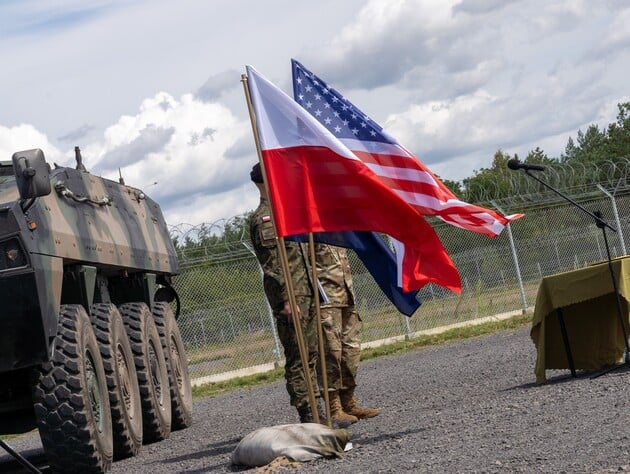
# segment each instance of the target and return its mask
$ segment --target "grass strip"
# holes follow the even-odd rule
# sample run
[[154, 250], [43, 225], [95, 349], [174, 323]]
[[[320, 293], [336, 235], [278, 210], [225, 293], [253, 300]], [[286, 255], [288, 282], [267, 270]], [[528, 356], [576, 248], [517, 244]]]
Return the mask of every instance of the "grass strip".
[[[418, 349], [423, 347], [437, 345], [452, 341], [465, 339], [502, 331], [513, 330], [531, 324], [532, 317], [531, 312], [503, 320], [493, 321], [481, 324], [451, 329], [439, 334], [427, 336], [420, 336], [409, 340], [398, 342], [375, 348], [363, 349], [361, 353], [361, 360], [367, 360], [386, 355], [398, 354]], [[231, 379], [219, 382], [215, 382], [193, 387], [193, 398], [199, 398], [211, 397], [243, 388], [249, 388], [277, 381], [283, 378], [285, 372], [281, 367], [265, 373]]]

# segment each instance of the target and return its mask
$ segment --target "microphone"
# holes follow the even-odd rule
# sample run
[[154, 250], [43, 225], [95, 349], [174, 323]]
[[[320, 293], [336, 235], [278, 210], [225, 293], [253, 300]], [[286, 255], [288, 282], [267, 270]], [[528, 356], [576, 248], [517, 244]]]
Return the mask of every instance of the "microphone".
[[526, 170], [539, 171], [544, 171], [545, 167], [541, 165], [535, 164], [521, 163], [517, 158], [513, 158], [507, 161], [507, 165], [509, 169], [516, 170], [522, 169], [528, 171]]

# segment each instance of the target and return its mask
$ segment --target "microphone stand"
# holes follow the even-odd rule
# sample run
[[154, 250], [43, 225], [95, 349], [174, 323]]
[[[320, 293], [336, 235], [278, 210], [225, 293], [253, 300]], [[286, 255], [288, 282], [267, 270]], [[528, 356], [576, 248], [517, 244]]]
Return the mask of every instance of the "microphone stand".
[[0, 446], [20, 464], [24, 467], [30, 472], [34, 474], [42, 474], [42, 471], [37, 468], [26, 459], [17, 452], [12, 449], [7, 443], [0, 439]]
[[[616, 299], [617, 313], [621, 327], [626, 349], [623, 363], [611, 366], [595, 375], [591, 378], [596, 378], [612, 371], [630, 364], [630, 346], [628, 340], [628, 331], [626, 327], [617, 280], [613, 267], [611, 255], [607, 237], [606, 228], [614, 232], [618, 231], [605, 221], [600, 211], [591, 212], [575, 201], [550, 185], [532, 174], [526, 167], [520, 165], [527, 175], [572, 204], [593, 218], [597, 227], [602, 230], [607, 257], [608, 266]], [[541, 167], [539, 170], [545, 169]]]

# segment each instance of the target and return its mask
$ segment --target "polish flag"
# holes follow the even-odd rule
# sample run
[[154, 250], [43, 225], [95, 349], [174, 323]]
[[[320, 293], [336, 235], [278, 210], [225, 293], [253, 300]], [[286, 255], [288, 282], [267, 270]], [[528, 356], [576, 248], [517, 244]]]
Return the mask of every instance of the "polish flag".
[[413, 291], [429, 283], [434, 283], [459, 293], [462, 286], [457, 270], [432, 228], [413, 207], [379, 179], [369, 167], [297, 103], [261, 75], [252, 66], [247, 66], [248, 84], [263, 161], [267, 177], [278, 236], [282, 237], [312, 232], [372, 231], [386, 234], [404, 244], [404, 255], [398, 255], [402, 260], [402, 287], [404, 291]]

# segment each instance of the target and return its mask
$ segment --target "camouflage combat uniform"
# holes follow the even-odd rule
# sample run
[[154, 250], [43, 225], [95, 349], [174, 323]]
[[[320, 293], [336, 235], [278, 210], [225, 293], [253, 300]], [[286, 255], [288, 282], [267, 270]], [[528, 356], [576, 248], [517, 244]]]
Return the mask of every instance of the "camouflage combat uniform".
[[346, 249], [323, 244], [316, 244], [315, 248], [318, 278], [328, 298], [328, 303], [323, 303], [320, 309], [322, 320], [322, 330], [325, 343], [327, 383], [329, 391], [338, 391], [356, 388], [356, 377], [360, 356], [360, 319], [355, 307], [351, 273]]
[[[292, 405], [298, 407], [308, 403], [308, 390], [303, 370], [294, 328], [284, 311], [284, 304], [288, 299], [274, 228], [267, 199], [261, 198], [259, 206], [250, 217], [250, 237], [258, 260], [263, 271], [263, 282], [264, 290], [277, 324], [278, 335], [284, 349], [286, 386]], [[308, 259], [308, 244], [284, 241], [292, 277], [294, 292], [301, 314], [302, 330], [308, 353], [308, 364], [310, 368], [313, 387], [317, 396], [317, 383], [315, 373], [318, 350], [315, 311]]]

